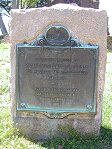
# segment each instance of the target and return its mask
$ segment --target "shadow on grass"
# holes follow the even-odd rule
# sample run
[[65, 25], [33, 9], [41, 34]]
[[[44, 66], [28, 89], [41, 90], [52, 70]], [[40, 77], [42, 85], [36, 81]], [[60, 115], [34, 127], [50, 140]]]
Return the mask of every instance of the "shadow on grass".
[[112, 130], [107, 128], [102, 127], [101, 130], [100, 135], [96, 137], [84, 137], [83, 135], [83, 137], [79, 135], [75, 135], [75, 134], [71, 136], [69, 136], [66, 138], [54, 138], [47, 141], [42, 144], [42, 147], [45, 147], [47, 149], [112, 149]]

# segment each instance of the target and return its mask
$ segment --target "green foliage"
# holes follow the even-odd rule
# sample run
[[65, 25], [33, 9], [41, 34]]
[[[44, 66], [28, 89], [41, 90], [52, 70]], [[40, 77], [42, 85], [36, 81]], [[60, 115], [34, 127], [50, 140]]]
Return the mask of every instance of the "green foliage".
[[110, 118], [112, 114], [112, 53], [109, 52], [108, 54], [107, 61], [106, 69], [105, 80], [105, 86], [104, 95], [103, 106], [102, 110], [103, 108], [102, 119], [102, 125], [107, 128], [111, 128], [112, 130], [112, 125], [110, 119]]
[[39, 3], [41, 7], [45, 6], [50, 3], [51, 3], [51, 0], [23, 0], [21, 6], [22, 4], [22, 8], [32, 8], [37, 7], [36, 4]]
[[59, 130], [66, 133], [67, 135], [67, 137], [55, 137], [51, 139], [44, 143], [43, 142], [43, 147], [47, 148], [48, 149], [111, 149], [112, 147], [112, 130], [105, 128], [102, 127], [101, 130], [100, 136], [82, 136], [82, 135], [77, 133], [74, 129], [67, 126], [67, 127], [63, 128], [65, 129]]
[[22, 7], [25, 8], [34, 8], [36, 3], [40, 0], [23, 0], [22, 3]]

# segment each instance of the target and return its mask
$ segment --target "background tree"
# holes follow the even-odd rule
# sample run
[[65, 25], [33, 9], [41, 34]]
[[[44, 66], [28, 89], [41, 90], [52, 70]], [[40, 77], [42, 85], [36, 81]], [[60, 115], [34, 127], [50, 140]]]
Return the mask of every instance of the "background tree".
[[20, 4], [21, 2], [21, 8], [30, 8], [39, 7], [48, 6], [46, 5], [52, 2], [49, 0], [21, 0]]

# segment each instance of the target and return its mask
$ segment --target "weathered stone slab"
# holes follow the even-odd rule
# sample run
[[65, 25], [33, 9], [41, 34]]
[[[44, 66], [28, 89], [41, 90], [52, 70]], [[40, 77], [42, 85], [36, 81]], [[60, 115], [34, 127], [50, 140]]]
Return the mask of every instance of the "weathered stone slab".
[[[11, 49], [11, 89], [12, 109], [12, 113], [13, 119], [15, 126], [19, 128], [25, 135], [30, 137], [33, 139], [46, 139], [53, 135], [58, 134], [58, 127], [61, 125], [70, 125], [79, 132], [89, 134], [93, 134], [98, 135], [100, 131], [101, 121], [101, 105], [103, 96], [104, 80], [105, 69], [106, 59], [106, 53], [107, 23], [107, 19], [106, 12], [98, 10], [81, 8], [76, 6], [64, 4], [60, 4], [47, 8], [47, 7], [35, 9], [25, 10], [12, 10], [11, 31], [11, 40], [12, 44]], [[54, 118], [50, 119], [44, 115], [36, 111], [32, 112], [31, 111], [27, 112], [23, 111], [18, 111], [16, 108], [17, 101], [16, 98], [16, 83], [17, 79], [16, 70], [17, 63], [16, 58], [16, 44], [26, 41], [27, 42], [31, 42], [37, 37], [41, 34], [45, 34], [45, 28], [52, 25], [61, 25], [66, 27], [70, 31], [70, 35], [75, 38], [79, 38], [83, 42], [87, 43], [91, 43], [99, 45], [99, 54], [98, 58], [99, 62], [97, 75], [96, 82], [97, 82], [96, 89], [96, 104], [97, 104], [95, 113], [82, 113], [74, 112], [74, 114], [66, 116], [62, 119], [56, 119]], [[47, 92], [51, 93], [51, 85], [47, 90]], [[68, 80], [65, 78], [65, 85], [68, 84]], [[28, 90], [30, 90], [30, 84], [28, 84]], [[86, 57], [88, 53], [83, 53]], [[45, 92], [45, 88], [40, 90]], [[48, 104], [50, 102], [47, 102], [47, 106], [52, 106]], [[38, 59], [40, 57], [35, 57], [35, 53], [33, 56]], [[89, 59], [86, 63], [90, 63]], [[67, 90], [63, 90], [65, 94]], [[84, 61], [82, 56], [82, 60], [84, 64]], [[23, 64], [21, 63], [18, 65], [20, 66]], [[50, 58], [54, 58], [51, 55]], [[69, 106], [66, 103], [65, 106]], [[39, 55], [38, 51], [36, 54]], [[64, 75], [60, 77], [65, 77]], [[36, 84], [38, 83], [36, 79]], [[76, 52], [78, 57], [78, 53]], [[42, 83], [40, 80], [40, 84]], [[36, 89], [38, 89], [38, 85], [37, 87]], [[26, 82], [27, 85], [27, 79]], [[84, 97], [87, 98], [87, 96]], [[35, 84], [34, 80], [33, 81]], [[70, 80], [73, 81], [75, 80]]]

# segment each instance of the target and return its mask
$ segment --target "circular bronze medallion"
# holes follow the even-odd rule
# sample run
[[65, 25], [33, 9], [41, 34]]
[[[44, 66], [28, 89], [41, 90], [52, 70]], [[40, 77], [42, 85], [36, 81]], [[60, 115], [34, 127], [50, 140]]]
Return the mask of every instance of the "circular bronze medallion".
[[70, 36], [69, 32], [68, 31], [65, 27], [61, 26], [60, 26], [56, 25], [58, 26], [53, 26], [49, 28], [46, 32], [45, 37], [48, 43], [52, 45], [63, 45], [64, 44], [69, 40]]

